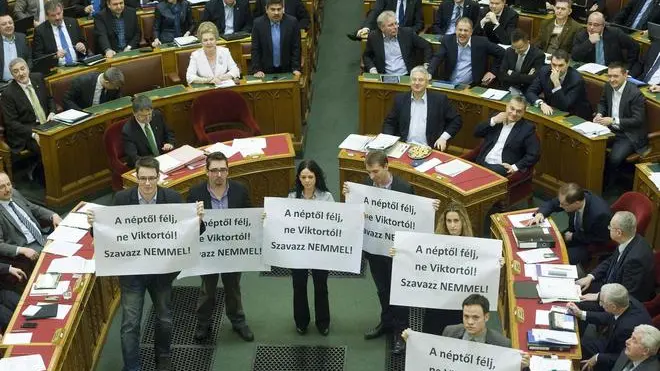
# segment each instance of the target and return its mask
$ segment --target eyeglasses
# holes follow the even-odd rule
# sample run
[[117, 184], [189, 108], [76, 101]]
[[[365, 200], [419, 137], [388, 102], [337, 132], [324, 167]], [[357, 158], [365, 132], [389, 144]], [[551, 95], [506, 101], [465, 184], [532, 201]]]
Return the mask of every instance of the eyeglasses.
[[224, 174], [228, 173], [228, 168], [212, 168], [214, 169], [210, 169], [206, 170], [210, 173], [215, 174], [221, 173]]
[[147, 111], [149, 112], [141, 113], [135, 113], [134, 115], [138, 120], [143, 121], [147, 120], [151, 118], [153, 114], [153, 111], [151, 110]]
[[597, 23], [589, 22], [588, 21], [587, 26], [595, 27], [599, 27], [604, 25], [604, 23]]
[[620, 228], [618, 227], [614, 227], [610, 225], [607, 226], [608, 230], [620, 230]]
[[140, 176], [136, 178], [138, 181], [143, 183], [152, 182], [152, 183], [157, 181], [158, 179], [158, 177], [148, 176]]

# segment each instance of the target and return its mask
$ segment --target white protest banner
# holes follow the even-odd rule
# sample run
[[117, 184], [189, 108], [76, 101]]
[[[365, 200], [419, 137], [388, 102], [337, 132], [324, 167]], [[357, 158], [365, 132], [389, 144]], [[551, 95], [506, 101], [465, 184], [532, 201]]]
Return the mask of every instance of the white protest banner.
[[499, 290], [500, 260], [502, 253], [502, 240], [408, 232], [396, 232], [394, 242], [396, 253], [393, 260], [390, 303], [398, 305], [455, 310], [460, 310], [462, 301], [469, 295], [474, 293], [483, 295], [492, 303], [497, 303]]
[[270, 270], [269, 266], [262, 263], [262, 208], [246, 208], [242, 209], [217, 209], [205, 210], [204, 221], [207, 230], [199, 237], [199, 244], [200, 261], [193, 267], [182, 271], [177, 278], [217, 273], [256, 271], [265, 271]]
[[94, 234], [94, 244], [97, 276], [115, 276], [171, 273], [194, 266], [199, 259], [199, 220], [194, 203], [186, 204], [135, 205], [106, 207], [95, 209]]
[[366, 212], [363, 250], [373, 254], [389, 256], [389, 250], [393, 245], [395, 231], [411, 231], [433, 233], [435, 224], [435, 211], [433, 207], [433, 199], [350, 182], [345, 182], [349, 190], [346, 196], [346, 203], [353, 204], [364, 204]]
[[264, 263], [287, 268], [307, 268], [331, 270], [359, 273], [362, 249], [362, 232], [364, 224], [364, 205], [350, 205], [342, 203], [283, 198], [266, 197], [263, 202], [266, 216], [264, 223], [263, 252]]
[[408, 335], [406, 347], [405, 367], [406, 371], [490, 371], [520, 371], [522, 355], [519, 350], [481, 343], [417, 332], [408, 330]]

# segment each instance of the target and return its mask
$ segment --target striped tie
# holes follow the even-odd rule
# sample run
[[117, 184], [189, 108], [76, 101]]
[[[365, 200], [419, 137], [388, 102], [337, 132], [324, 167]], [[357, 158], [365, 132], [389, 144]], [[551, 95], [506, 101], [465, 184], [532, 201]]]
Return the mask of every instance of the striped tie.
[[34, 238], [37, 243], [41, 246], [43, 246], [45, 241], [40, 231], [34, 223], [30, 220], [23, 214], [18, 206], [12, 200], [8, 203], [13, 210], [19, 220], [27, 229]]

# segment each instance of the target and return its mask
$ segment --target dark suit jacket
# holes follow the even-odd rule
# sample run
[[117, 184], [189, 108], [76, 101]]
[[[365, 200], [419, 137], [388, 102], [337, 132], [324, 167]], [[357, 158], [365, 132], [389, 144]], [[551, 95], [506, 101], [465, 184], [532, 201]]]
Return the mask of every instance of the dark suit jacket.
[[[568, 213], [568, 220], [569, 222], [567, 230], [573, 233], [573, 240], [584, 245], [606, 243], [610, 241], [610, 236], [608, 228], [612, 215], [609, 205], [606, 201], [599, 196], [593, 194], [589, 191], [585, 191], [585, 205], [582, 217], [582, 228], [576, 231], [575, 224], [575, 212]], [[556, 197], [544, 203], [537, 211], [547, 217], [553, 213], [564, 211], [560, 206], [559, 199]]]
[[619, 283], [626, 287], [630, 295], [642, 302], [652, 299], [655, 295], [655, 284], [654, 261], [653, 250], [645, 239], [641, 235], [637, 234], [626, 247], [620, 256], [618, 247], [609, 258], [598, 265], [591, 273], [595, 278], [595, 280], [604, 284], [609, 283]]
[[[69, 90], [65, 94], [63, 101], [64, 109], [71, 109], [82, 110], [93, 105], [94, 94], [98, 77], [101, 74], [97, 72], [92, 72], [72, 79]], [[122, 95], [120, 90], [106, 90], [106, 94], [105, 101], [102, 96], [99, 103], [103, 103], [120, 98]]]
[[[572, 18], [569, 17], [563, 28], [561, 33], [558, 36], [558, 49], [564, 50], [568, 53], [572, 53], [573, 44], [576, 33], [583, 29], [583, 26]], [[541, 23], [538, 36], [534, 41], [534, 45], [538, 47], [545, 52], [548, 48], [554, 27], [555, 23], [555, 17], [544, 21]]]
[[480, 28], [480, 33], [487, 37], [492, 43], [510, 45], [511, 43], [511, 34], [517, 27], [519, 15], [513, 8], [505, 5], [499, 18], [499, 26], [495, 29], [493, 23], [489, 22], [485, 24], [482, 30], [479, 23], [475, 23], [475, 27]]
[[649, 72], [655, 61], [657, 57], [660, 52], [660, 39], [653, 42], [643, 58], [644, 60], [637, 63], [630, 73], [633, 76], [639, 80], [644, 80]]
[[[625, 63], [630, 70], [635, 64], [639, 56], [639, 44], [622, 31], [614, 27], [605, 26], [602, 37], [604, 50], [605, 66], [616, 61]], [[576, 61], [587, 63], [596, 61], [596, 46], [589, 41], [589, 37], [585, 28], [576, 34], [573, 44], [571, 58]]]
[[[390, 174], [392, 175], [392, 182], [390, 190], [410, 194], [415, 194], [414, 190], [410, 184], [405, 180], [394, 174]], [[364, 185], [374, 186], [373, 181], [368, 177], [363, 180]]]
[[[106, 8], [94, 16], [94, 33], [96, 40], [96, 51], [99, 53], [105, 53], [106, 50], [110, 49], [116, 52], [120, 52], [117, 42], [118, 42], [113, 23], [113, 16], [110, 10]], [[126, 44], [131, 46], [133, 50], [138, 47], [141, 37], [141, 32], [135, 9], [130, 7], [125, 7], [123, 14], [125, 29], [125, 36]]]
[[[478, 85], [485, 74], [489, 71], [497, 75], [504, 53], [504, 49], [495, 44], [490, 42], [486, 37], [472, 35], [471, 40], [472, 84]], [[441, 74], [442, 80], [449, 80], [452, 73], [456, 66], [458, 57], [458, 46], [456, 34], [444, 35], [441, 44], [437, 53], [432, 58], [429, 67], [429, 72], [434, 75], [439, 65], [444, 61], [444, 70]], [[489, 56], [494, 57], [489, 69], [487, 69]]]
[[571, 67], [569, 67], [559, 90], [552, 92], [554, 86], [550, 79], [551, 67], [548, 65], [542, 67], [529, 87], [526, 94], [526, 98], [533, 105], [542, 93], [544, 101], [551, 106], [588, 120], [593, 118], [593, 112], [590, 104], [586, 97], [586, 89], [584, 80], [578, 71]]
[[[507, 138], [502, 154], [502, 162], [514, 165], [521, 171], [530, 168], [539, 160], [540, 154], [540, 145], [535, 132], [535, 126], [524, 119], [522, 119], [515, 124]], [[486, 157], [497, 141], [503, 126], [501, 123], [494, 126], [490, 126], [490, 119], [477, 125], [475, 129], [475, 137], [483, 138], [483, 143], [479, 154], [476, 159], [476, 163], [481, 164], [485, 163]]]
[[[419, 33], [424, 28], [424, 24], [422, 10], [422, 0], [406, 0], [406, 5], [404, 18], [404, 22], [398, 26], [413, 28], [414, 32]], [[377, 0], [376, 3], [369, 12], [363, 24], [363, 27], [367, 27], [372, 30], [378, 30], [377, 21], [377, 17], [384, 11], [389, 10], [396, 13], [397, 8], [399, 5], [400, 0]]]
[[631, 335], [635, 327], [640, 324], [645, 324], [652, 325], [652, 321], [643, 304], [633, 297], [630, 297], [630, 304], [626, 311], [615, 320], [614, 316], [606, 312], [594, 311], [587, 311], [586, 322], [597, 326], [602, 325], [609, 326], [606, 337], [602, 339], [605, 345], [604, 350], [599, 353], [596, 366], [600, 369], [611, 369], [614, 365], [620, 353], [625, 347], [625, 342]]
[[154, 16], [153, 33], [153, 37], [158, 39], [163, 43], [168, 43], [173, 42], [174, 38], [183, 36], [188, 31], [192, 33], [194, 29], [194, 24], [192, 16], [192, 10], [191, 5], [188, 1], [184, 0], [179, 2], [180, 10], [179, 16], [180, 28], [180, 34], [176, 34], [175, 25], [176, 15], [172, 10], [171, 5], [166, 1], [162, 1], [156, 5]]
[[[455, 137], [462, 125], [462, 121], [460, 116], [444, 94], [434, 91], [426, 90], [427, 97], [426, 132], [426, 141], [429, 146], [433, 146], [437, 139], [445, 132]], [[396, 95], [393, 107], [384, 122], [382, 132], [388, 134], [399, 136], [404, 141], [408, 138], [411, 113], [411, 92], [407, 92]]]
[[[297, 19], [299, 28], [308, 29], [310, 25], [310, 16], [305, 6], [301, 0], [286, 0], [284, 5], [284, 9], [285, 13]], [[256, 0], [254, 15], [255, 19], [261, 16], [265, 16], [265, 7], [268, 1], [264, 0]]]
[[[436, 34], [445, 34], [450, 25], [454, 7], [454, 1], [443, 1], [440, 5], [435, 15], [434, 22], [431, 29], [431, 33]], [[478, 3], [471, 0], [465, 0], [463, 3], [463, 9], [462, 16], [467, 17], [472, 20], [473, 24], [478, 24], [480, 17], [480, 8]]]
[[[530, 48], [523, 60], [520, 72], [515, 71], [516, 63], [518, 59], [518, 55], [513, 48], [508, 48], [505, 52], [499, 72], [498, 77], [504, 89], [507, 89], [512, 86], [523, 92], [525, 92], [534, 79], [538, 72], [545, 64], [545, 55], [543, 51], [530, 44]], [[509, 69], [512, 71], [510, 75], [508, 73]]]
[[[645, 98], [638, 88], [633, 83], [626, 83], [622, 95], [619, 108], [620, 129], [633, 144], [637, 152], [643, 152], [648, 144], [648, 125], [645, 118]], [[611, 117], [611, 113], [613, 89], [610, 84], [605, 84], [604, 90], [599, 103], [597, 112], [606, 117]]]
[[[114, 201], [114, 206], [135, 205], [139, 205], [138, 190], [137, 186], [130, 188], [119, 191], [115, 194]], [[157, 186], [156, 204], [185, 203], [179, 193], [171, 189]]]
[[[234, 32], [252, 32], [253, 19], [249, 8], [249, 4], [247, 0], [237, 0], [234, 6], [233, 25]], [[225, 22], [225, 17], [224, 0], [212, 0], [206, 3], [201, 19], [201, 21], [212, 21], [216, 26], [220, 34], [224, 34], [226, 25]]]
[[[2, 94], [2, 99], [0, 99], [0, 104], [4, 120], [5, 132], [5, 138], [8, 145], [13, 152], [17, 153], [24, 149], [26, 144], [31, 138], [32, 130], [37, 124], [37, 119], [34, 111], [26, 94], [16, 80], [12, 80]], [[33, 87], [46, 116], [55, 111], [55, 104], [53, 99], [50, 95], [44, 81], [43, 76], [39, 73], [33, 73], [29, 75]]]
[[[507, 338], [503, 335], [491, 329], [487, 329], [485, 343], [498, 346], [510, 348], [511, 346], [511, 340]], [[442, 336], [460, 339], [464, 336], [465, 328], [463, 324], [452, 325], [446, 326], [443, 331]]]
[[[13, 217], [7, 212], [4, 206], [0, 206], [0, 255], [8, 256], [12, 257], [16, 255], [16, 248], [20, 246], [23, 247], [27, 245], [27, 241], [20, 227]], [[32, 203], [25, 198], [14, 188], [12, 199], [20, 209], [24, 211], [31, 221], [35, 223], [38, 228], [40, 228], [40, 222], [51, 222], [54, 212], [50, 210]]]
[[[633, 371], [655, 371], [660, 370], [660, 362], [656, 356], [651, 356], [638, 365]], [[611, 371], [623, 371], [624, 368], [629, 361], [629, 358], [625, 355], [625, 348], [620, 354], [613, 367]]]
[[[58, 52], [55, 37], [59, 37], [59, 35], [54, 35], [51, 23], [47, 21], [45, 21], [36, 28], [34, 32], [33, 49], [33, 55], [36, 60], [46, 55]], [[78, 24], [77, 20], [73, 18], [64, 17], [63, 22], [66, 28], [72, 43], [71, 47], [75, 47], [78, 42], [86, 43], [83, 33]], [[77, 57], [81, 58], [86, 55], [76, 51]]]
[[[228, 201], [228, 208], [248, 208], [252, 206], [249, 198], [249, 193], [246, 187], [241, 183], [228, 179], [228, 189], [227, 193]], [[203, 201], [205, 209], [212, 209], [212, 204], [211, 195], [208, 189], [208, 182], [203, 182], [191, 187], [187, 199], [188, 203]]]
[[[32, 54], [31, 50], [28, 46], [25, 34], [15, 32], [15, 42], [17, 54], [17, 57], [23, 58], [28, 63], [28, 67], [32, 68]], [[10, 60], [5, 60], [4, 52], [4, 48], [0, 48], [0, 67], [4, 68], [5, 63], [9, 64]], [[2, 77], [0, 75], [0, 80]]]
[[[263, 71], [265, 73], [272, 73], [274, 69], [272, 56], [273, 51], [270, 19], [265, 15], [255, 19], [252, 31], [251, 63], [253, 72]], [[285, 71], [291, 72], [296, 70], [300, 71], [301, 67], [301, 57], [300, 30], [297, 22], [294, 17], [285, 14], [280, 23], [280, 67]]]
[[[623, 9], [622, 9], [614, 16], [613, 23], [620, 24], [629, 27], [631, 27], [636, 17], [646, 1], [647, 0], [630, 0]], [[647, 19], [647, 22], [660, 23], [660, 1], [654, 0], [650, 13]], [[639, 29], [646, 30], [648, 25], [644, 23], [639, 25]]]
[[[135, 119], [135, 117], [131, 117], [125, 124], [122, 129], [122, 135], [124, 146], [124, 151], [127, 161], [127, 165], [131, 168], [135, 166], [135, 162], [139, 156], [151, 156], [153, 155], [149, 147], [147, 138], [144, 132]], [[159, 151], [159, 155], [162, 154], [162, 148], [165, 143], [174, 144], [174, 136], [172, 132], [166, 125], [162, 114], [159, 110], [154, 110], [152, 119], [150, 125]]]
[[[426, 63], [430, 60], [432, 53], [432, 47], [428, 42], [416, 34], [409, 28], [399, 27], [397, 38], [408, 73], [416, 66], [415, 59], [417, 52], [421, 50], [424, 56], [424, 62]], [[363, 57], [363, 61], [366, 71], [368, 71], [375, 66], [379, 73], [385, 73], [385, 53], [383, 33], [379, 30], [370, 31]]]

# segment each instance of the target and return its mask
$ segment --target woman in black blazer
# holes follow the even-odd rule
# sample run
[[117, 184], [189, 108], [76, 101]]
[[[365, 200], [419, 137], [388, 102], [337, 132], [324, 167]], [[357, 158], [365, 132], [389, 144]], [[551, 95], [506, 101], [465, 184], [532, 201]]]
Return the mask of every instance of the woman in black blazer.
[[164, 43], [172, 43], [176, 37], [189, 36], [194, 28], [191, 5], [187, 0], [166, 0], [157, 4], [155, 11], [155, 16], [153, 28], [154, 41], [152, 43], [152, 47], [157, 47]]

